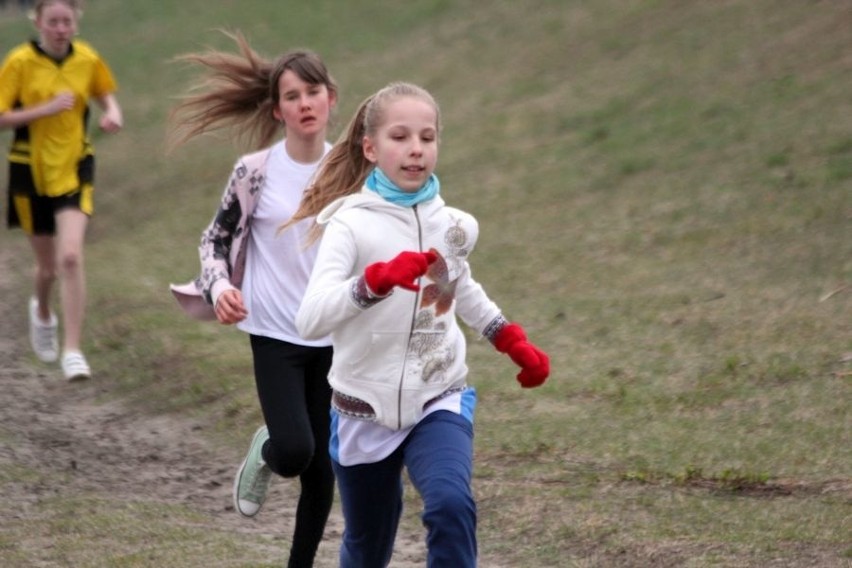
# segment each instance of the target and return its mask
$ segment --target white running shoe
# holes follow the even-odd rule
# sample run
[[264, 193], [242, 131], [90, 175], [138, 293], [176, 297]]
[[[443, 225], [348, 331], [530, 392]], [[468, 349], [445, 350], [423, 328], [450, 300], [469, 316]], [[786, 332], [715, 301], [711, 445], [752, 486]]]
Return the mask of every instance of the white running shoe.
[[61, 366], [66, 380], [71, 381], [76, 381], [89, 379], [91, 375], [90, 367], [81, 352], [77, 351], [65, 351], [62, 357]]
[[46, 363], [55, 362], [58, 358], [59, 351], [58, 342], [58, 321], [56, 315], [51, 311], [49, 321], [45, 322], [38, 316], [38, 301], [35, 297], [31, 297], [29, 303], [29, 326], [31, 347], [39, 360]]

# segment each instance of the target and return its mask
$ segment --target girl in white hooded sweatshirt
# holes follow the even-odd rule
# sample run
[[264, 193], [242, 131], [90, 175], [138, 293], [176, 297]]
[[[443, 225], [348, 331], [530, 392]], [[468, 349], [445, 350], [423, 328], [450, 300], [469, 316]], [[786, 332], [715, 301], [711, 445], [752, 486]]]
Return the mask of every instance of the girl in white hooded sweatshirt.
[[300, 333], [307, 339], [331, 335], [334, 352], [329, 378], [333, 391], [330, 451], [346, 520], [339, 561], [342, 568], [388, 566], [402, 509], [402, 470], [404, 466], [424, 503], [423, 522], [427, 530], [428, 566], [476, 566], [476, 508], [471, 489], [475, 390], [467, 384], [466, 343], [456, 317], [490, 341], [522, 368], [517, 378], [523, 387], [540, 386], [550, 374], [547, 355], [528, 341], [521, 326], [508, 322], [472, 276], [468, 260], [478, 237], [478, 224], [471, 215], [446, 205], [440, 195], [440, 182], [435, 174], [440, 128], [439, 106], [427, 91], [408, 83], [393, 83], [366, 100], [320, 169], [292, 220], [316, 217], [313, 236], [323, 235], [314, 269], [295, 322]]

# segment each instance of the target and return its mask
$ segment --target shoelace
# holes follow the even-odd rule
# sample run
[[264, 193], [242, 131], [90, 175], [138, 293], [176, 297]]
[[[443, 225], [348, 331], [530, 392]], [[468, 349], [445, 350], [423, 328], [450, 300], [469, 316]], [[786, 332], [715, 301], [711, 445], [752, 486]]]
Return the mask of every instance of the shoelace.
[[37, 323], [35, 326], [35, 342], [40, 350], [51, 350], [55, 348], [55, 328], [54, 326]]
[[67, 371], [74, 373], [88, 373], [89, 369], [85, 359], [79, 354], [74, 353], [67, 356], [63, 361], [63, 365]]
[[271, 474], [271, 470], [262, 460], [258, 465], [256, 472], [249, 491], [248, 496], [256, 500], [266, 493], [265, 492], [266, 486], [268, 485]]

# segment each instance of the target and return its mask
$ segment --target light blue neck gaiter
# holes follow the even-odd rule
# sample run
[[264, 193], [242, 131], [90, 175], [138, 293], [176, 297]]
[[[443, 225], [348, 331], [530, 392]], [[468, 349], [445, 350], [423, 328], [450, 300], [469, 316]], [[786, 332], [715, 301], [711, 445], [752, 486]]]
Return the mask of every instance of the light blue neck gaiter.
[[368, 176], [365, 182], [368, 188], [377, 193], [387, 201], [405, 207], [412, 207], [420, 203], [431, 199], [438, 195], [440, 188], [440, 183], [437, 176], [433, 173], [425, 184], [420, 189], [415, 192], [406, 192], [402, 190], [382, 172], [380, 168], [376, 167], [372, 171]]

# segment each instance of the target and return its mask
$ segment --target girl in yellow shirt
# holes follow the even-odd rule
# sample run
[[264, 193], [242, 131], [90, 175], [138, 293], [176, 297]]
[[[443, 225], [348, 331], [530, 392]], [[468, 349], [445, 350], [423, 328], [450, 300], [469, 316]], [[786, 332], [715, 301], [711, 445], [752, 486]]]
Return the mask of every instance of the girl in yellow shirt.
[[62, 352], [62, 370], [68, 380], [88, 378], [92, 372], [80, 349], [85, 306], [85, 282], [82, 250], [88, 219], [93, 210], [94, 153], [86, 132], [89, 115], [89, 100], [94, 100], [102, 109], [99, 125], [104, 132], [115, 133], [123, 126], [122, 111], [114, 95], [116, 84], [110, 69], [93, 48], [76, 37], [80, 13], [79, 0], [36, 0], [33, 11], [38, 40], [21, 44], [8, 53], [0, 69], [0, 128], [14, 128], [15, 133], [9, 155], [9, 205], [7, 213], [9, 227], [21, 227], [28, 235], [36, 260], [34, 294], [29, 301], [30, 341], [37, 357], [46, 363], [59, 359], [58, 322], [50, 307], [51, 289], [58, 276], [65, 331]]

